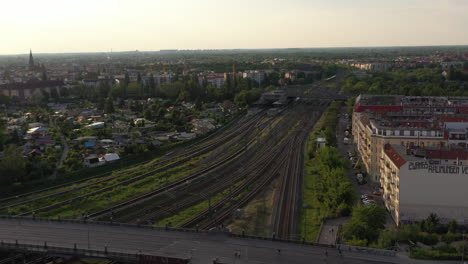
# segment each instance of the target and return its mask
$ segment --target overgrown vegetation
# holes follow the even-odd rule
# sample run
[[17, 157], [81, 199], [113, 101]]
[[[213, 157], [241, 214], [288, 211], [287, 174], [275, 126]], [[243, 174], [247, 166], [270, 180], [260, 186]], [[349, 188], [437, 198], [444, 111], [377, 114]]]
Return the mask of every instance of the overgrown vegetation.
[[343, 236], [347, 244], [351, 245], [360, 246], [367, 246], [369, 242], [375, 241], [379, 237], [379, 233], [383, 230], [386, 222], [386, 210], [380, 207], [375, 205], [369, 206], [359, 206], [353, 209], [351, 221], [345, 224], [343, 228]]
[[[353, 203], [355, 199], [355, 193], [354, 188], [350, 180], [347, 176], [347, 172], [349, 168], [349, 161], [343, 157], [337, 148], [333, 147], [336, 143], [336, 128], [338, 120], [337, 114], [339, 113], [341, 103], [337, 102], [333, 102], [319, 121], [309, 137], [308, 142], [306, 156], [306, 169], [304, 179], [303, 201], [304, 205], [300, 228], [301, 234], [308, 240], [315, 240], [321, 224], [325, 219], [330, 218], [349, 215]], [[327, 141], [327, 146], [317, 151], [316, 140], [320, 136], [325, 137]]]

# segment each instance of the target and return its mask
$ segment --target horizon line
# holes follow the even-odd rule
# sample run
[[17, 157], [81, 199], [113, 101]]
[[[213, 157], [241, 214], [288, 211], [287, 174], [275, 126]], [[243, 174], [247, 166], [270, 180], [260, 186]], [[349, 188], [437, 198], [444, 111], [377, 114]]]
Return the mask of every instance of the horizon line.
[[[128, 50], [116, 51], [112, 50], [106, 51], [92, 51], [72, 52], [74, 51], [66, 52], [39, 52], [37, 53], [33, 52], [33, 54], [38, 54], [49, 55], [54, 54], [58, 55], [63, 54], [88, 54], [111, 53], [123, 53], [140, 52], [157, 53], [163, 51], [248, 51], [253, 50], [251, 51], [259, 50], [257, 51], [266, 50], [277, 50], [300, 49], [340, 49], [347, 48], [351, 49], [356, 48], [356, 49], [363, 48], [406, 48], [429, 47], [467, 47], [468, 49], [468, 44], [448, 44], [443, 45], [404, 45], [382, 46], [341, 46], [307, 47], [300, 47], [278, 48], [231, 48], [209, 49], [183, 49], [171, 48], [155, 50]], [[29, 51], [28, 53], [22, 53], [0, 54], [0, 56], [12, 56], [29, 55]]]

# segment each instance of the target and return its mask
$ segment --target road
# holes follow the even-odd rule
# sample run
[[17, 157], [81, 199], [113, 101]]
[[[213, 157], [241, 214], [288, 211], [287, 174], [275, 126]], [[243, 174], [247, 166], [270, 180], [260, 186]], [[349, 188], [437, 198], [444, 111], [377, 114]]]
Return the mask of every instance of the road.
[[[2, 219], [0, 221], [0, 237], [3, 242], [15, 243], [15, 239], [21, 244], [44, 245], [45, 241], [49, 247], [56, 246], [73, 248], [75, 243], [78, 249], [87, 248], [97, 250], [103, 250], [107, 247], [110, 252], [118, 252], [134, 254], [141, 253], [141, 254], [187, 258], [192, 257], [192, 263], [210, 263], [216, 257], [223, 263], [286, 263], [290, 264], [299, 263], [410, 263], [401, 258], [396, 257], [354, 252], [349, 252], [344, 249], [341, 257], [336, 249], [274, 241], [231, 237], [225, 233], [195, 232], [181, 232], [132, 227], [77, 223], [68, 223], [53, 221], [40, 221], [29, 219]], [[235, 257], [235, 252], [240, 252], [240, 257]]]

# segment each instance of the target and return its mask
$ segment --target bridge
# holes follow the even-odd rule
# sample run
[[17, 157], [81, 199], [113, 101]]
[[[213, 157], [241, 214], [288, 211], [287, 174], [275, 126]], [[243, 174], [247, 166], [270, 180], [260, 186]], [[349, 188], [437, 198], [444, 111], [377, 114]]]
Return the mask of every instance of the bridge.
[[166, 228], [162, 227], [121, 224], [105, 222], [93, 222], [78, 220], [61, 220], [55, 219], [1, 216], [0, 221], [0, 248], [11, 251], [22, 251], [103, 258], [133, 262], [138, 260], [150, 263], [213, 263], [213, 259], [217, 258], [220, 263], [363, 263], [402, 263], [402, 258], [395, 256], [394, 251], [378, 250], [344, 246], [340, 249], [342, 256], [334, 246], [296, 241], [289, 241], [270, 238], [254, 237], [221, 232]]
[[303, 99], [326, 100], [347, 101], [351, 96], [344, 94], [338, 94], [337, 88], [327, 88], [322, 84], [317, 84], [315, 85], [293, 85], [286, 87], [286, 91], [287, 97], [292, 98], [299, 97]]

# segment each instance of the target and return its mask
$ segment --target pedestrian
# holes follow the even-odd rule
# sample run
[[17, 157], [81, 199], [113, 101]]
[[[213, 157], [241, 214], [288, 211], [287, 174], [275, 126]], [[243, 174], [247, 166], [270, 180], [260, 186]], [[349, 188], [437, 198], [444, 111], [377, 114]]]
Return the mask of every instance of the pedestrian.
[[326, 249], [325, 254], [325, 256], [328, 257], [328, 251]]

